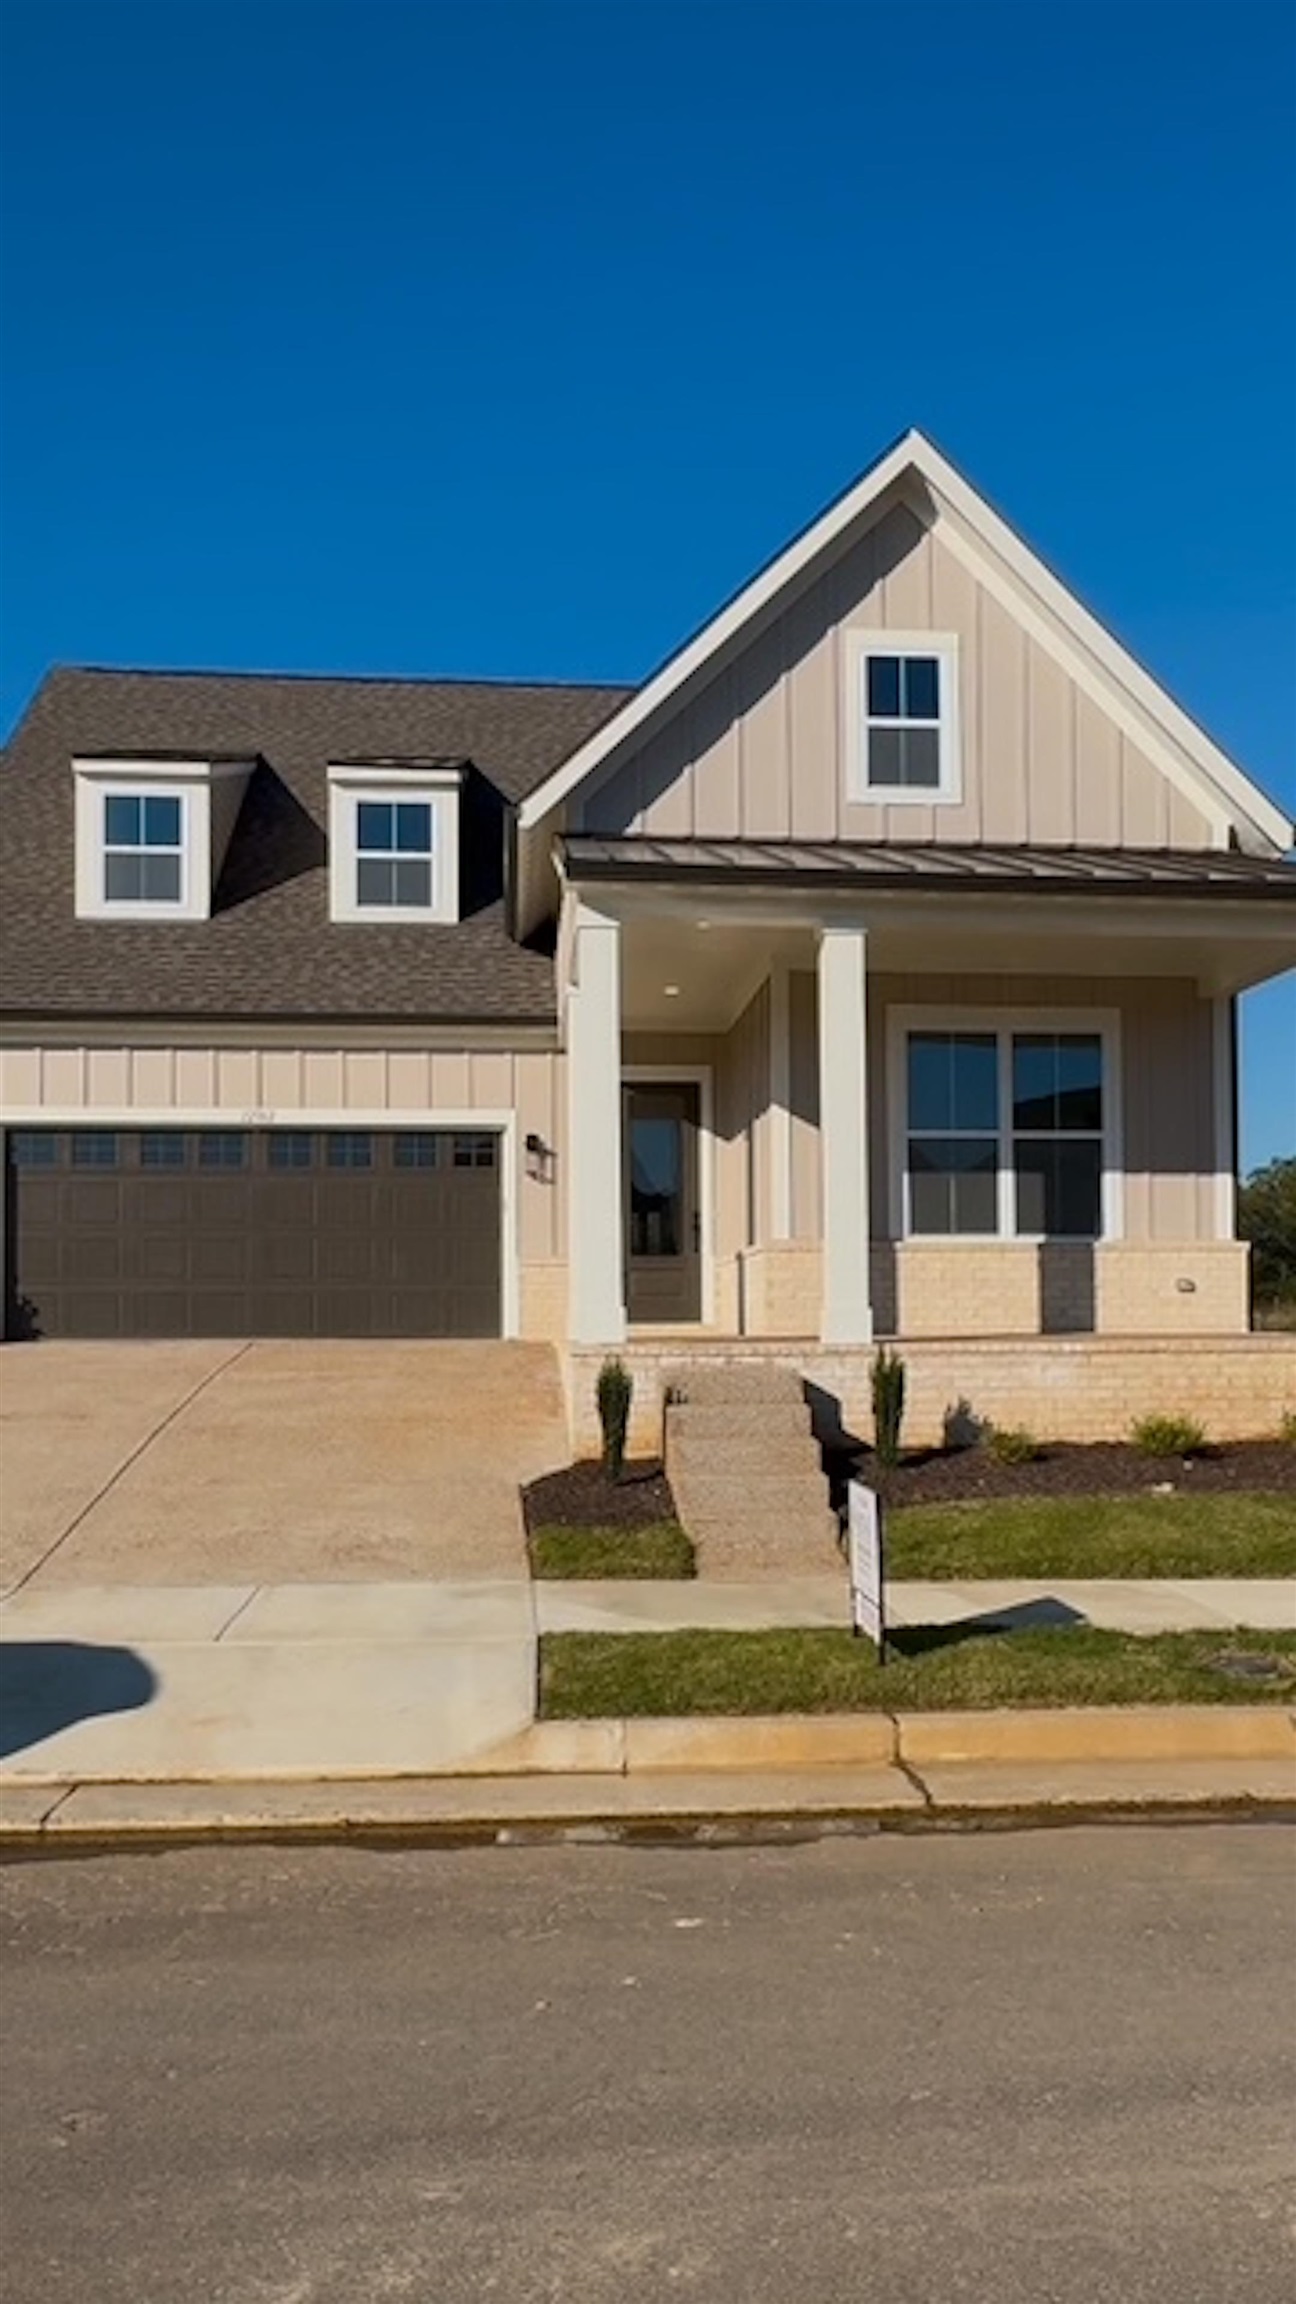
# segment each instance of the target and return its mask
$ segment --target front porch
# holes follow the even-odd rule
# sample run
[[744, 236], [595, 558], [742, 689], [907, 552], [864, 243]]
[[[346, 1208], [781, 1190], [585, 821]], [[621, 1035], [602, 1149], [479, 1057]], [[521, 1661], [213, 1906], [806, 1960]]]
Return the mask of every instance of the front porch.
[[806, 891], [794, 866], [770, 888], [728, 882], [695, 856], [662, 877], [619, 861], [591, 883], [583, 844], [571, 841], [558, 949], [567, 1059], [568, 1342], [573, 1352], [785, 1343], [800, 1353], [866, 1353], [878, 1337], [937, 1346], [972, 1340], [1243, 1338], [1249, 1328], [1247, 1250], [1234, 1236], [1236, 991], [1279, 968], [1290, 947], [1270, 904], [1230, 884], [1168, 904], [1162, 891], [1021, 892], [964, 883], [946, 857], [925, 887], [871, 891], [867, 907], [834, 886]]

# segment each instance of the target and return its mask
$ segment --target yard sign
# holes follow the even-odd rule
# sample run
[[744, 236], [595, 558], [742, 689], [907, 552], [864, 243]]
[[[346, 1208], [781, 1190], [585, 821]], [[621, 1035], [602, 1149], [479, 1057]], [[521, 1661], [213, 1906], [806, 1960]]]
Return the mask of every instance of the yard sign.
[[854, 1633], [868, 1636], [876, 1645], [879, 1663], [884, 1662], [886, 1640], [881, 1506], [877, 1493], [858, 1480], [850, 1480], [848, 1490], [848, 1527], [852, 1620]]

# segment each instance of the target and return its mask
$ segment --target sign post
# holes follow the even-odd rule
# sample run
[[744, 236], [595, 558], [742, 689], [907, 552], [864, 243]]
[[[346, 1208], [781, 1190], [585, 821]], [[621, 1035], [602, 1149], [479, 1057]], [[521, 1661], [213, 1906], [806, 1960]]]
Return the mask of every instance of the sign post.
[[854, 1634], [867, 1636], [875, 1643], [879, 1665], [886, 1661], [886, 1637], [881, 1503], [876, 1492], [854, 1478], [848, 1484], [848, 1529], [852, 1622]]

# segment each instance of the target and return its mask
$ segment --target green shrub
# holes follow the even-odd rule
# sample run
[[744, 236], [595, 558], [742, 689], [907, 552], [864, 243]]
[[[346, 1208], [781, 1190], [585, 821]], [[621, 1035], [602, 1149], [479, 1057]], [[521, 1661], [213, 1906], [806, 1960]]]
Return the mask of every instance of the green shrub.
[[983, 1438], [988, 1453], [997, 1461], [1007, 1465], [1035, 1462], [1042, 1453], [1040, 1444], [1026, 1428], [998, 1428], [990, 1426]]
[[605, 1476], [614, 1483], [620, 1480], [624, 1463], [634, 1380], [620, 1358], [609, 1358], [604, 1361], [597, 1380], [596, 1397], [602, 1433], [602, 1463]]
[[1296, 1156], [1276, 1159], [1250, 1176], [1238, 1194], [1238, 1236], [1252, 1244], [1251, 1271], [1254, 1298], [1257, 1305], [1296, 1304]]
[[1288, 1446], [1296, 1448], [1296, 1408], [1284, 1412], [1280, 1418], [1279, 1427], [1279, 1439]]
[[891, 1469], [898, 1464], [905, 1404], [906, 1372], [904, 1363], [899, 1355], [883, 1346], [878, 1349], [871, 1366], [871, 1388], [875, 1435], [875, 1454], [880, 1465]]
[[1201, 1451], [1206, 1443], [1205, 1430], [1194, 1418], [1180, 1416], [1149, 1416], [1136, 1421], [1131, 1427], [1130, 1436], [1134, 1446], [1146, 1455], [1162, 1458], [1191, 1456]]

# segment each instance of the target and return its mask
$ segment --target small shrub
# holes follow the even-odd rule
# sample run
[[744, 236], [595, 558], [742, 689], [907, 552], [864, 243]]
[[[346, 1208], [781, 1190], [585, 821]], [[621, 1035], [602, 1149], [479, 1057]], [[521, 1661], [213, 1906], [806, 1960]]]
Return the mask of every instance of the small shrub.
[[871, 1366], [871, 1386], [875, 1436], [875, 1454], [880, 1465], [891, 1469], [899, 1463], [905, 1400], [906, 1377], [905, 1364], [899, 1355], [883, 1346], [878, 1349]]
[[1157, 1458], [1188, 1457], [1204, 1449], [1206, 1436], [1203, 1427], [1194, 1418], [1179, 1416], [1147, 1416], [1131, 1425], [1131, 1439], [1134, 1446], [1144, 1454]]
[[1037, 1461], [1042, 1452], [1040, 1444], [1026, 1428], [999, 1428], [991, 1426], [986, 1433], [983, 1441], [987, 1451], [997, 1462], [1007, 1465], [1022, 1464]]
[[1284, 1412], [1280, 1418], [1279, 1427], [1279, 1440], [1290, 1447], [1296, 1448], [1296, 1409], [1291, 1409]]
[[620, 1358], [609, 1358], [604, 1361], [597, 1380], [596, 1397], [602, 1433], [602, 1462], [604, 1473], [610, 1482], [619, 1482], [623, 1470], [634, 1381]]

